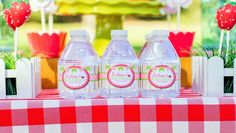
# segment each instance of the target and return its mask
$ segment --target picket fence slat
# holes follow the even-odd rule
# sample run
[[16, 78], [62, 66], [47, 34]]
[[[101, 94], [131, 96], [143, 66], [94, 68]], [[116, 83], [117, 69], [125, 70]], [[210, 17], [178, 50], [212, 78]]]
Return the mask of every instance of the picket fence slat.
[[236, 59], [234, 59], [234, 96], [236, 96]]
[[16, 76], [16, 70], [5, 70], [5, 77], [8, 78], [15, 78]]
[[202, 95], [207, 95], [207, 88], [206, 90], [207, 86], [207, 57], [197, 56], [198, 57], [194, 56], [196, 57], [192, 57], [192, 87], [193, 91], [194, 91]]
[[206, 62], [207, 64], [207, 58], [205, 57], [202, 58], [200, 57], [199, 56], [201, 64], [200, 67], [200, 72], [201, 74], [199, 78], [200, 78], [200, 84], [199, 82], [200, 86], [200, 91], [201, 89], [200, 94], [203, 95], [204, 95], [205, 91], [205, 87], [206, 81], [207, 80], [205, 76], [204, 76], [207, 71], [204, 70], [207, 70], [206, 66], [207, 68]]
[[196, 81], [197, 71], [196, 73], [197, 69], [196, 71], [197, 67], [197, 60], [196, 62], [197, 58], [198, 57], [193, 56], [195, 57], [192, 57], [192, 87], [193, 91], [195, 91], [196, 93], [197, 89], [197, 85]]
[[41, 71], [40, 66], [40, 58], [32, 58], [31, 61], [33, 65], [32, 66], [33, 73], [31, 74], [33, 74], [32, 79], [33, 77], [33, 85], [32, 83], [33, 87], [31, 88], [35, 88], [33, 90], [33, 97], [37, 97], [35, 96], [38, 95], [40, 93], [41, 87], [41, 75], [40, 71], [41, 73], [40, 69]]
[[230, 77], [234, 76], [234, 69], [232, 68], [225, 68], [224, 71], [224, 76], [226, 77]]
[[4, 61], [0, 59], [0, 99], [5, 99], [6, 97], [6, 89], [5, 86], [6, 88], [5, 75], [5, 65]]
[[36, 97], [36, 89], [35, 91], [36, 87], [36, 82], [37, 84], [36, 79], [35, 74], [36, 76], [35, 71], [36, 71], [35, 68], [36, 70], [35, 65], [35, 60], [33, 59], [31, 59], [32, 65], [32, 88], [34, 88], [32, 91], [32, 97]]
[[203, 69], [205, 70], [203, 70], [204, 74], [203, 75], [204, 79], [204, 83], [203, 94], [201, 95], [206, 96], [208, 95], [207, 86], [208, 88], [208, 61], [207, 57], [203, 57], [204, 65]]
[[201, 88], [202, 90], [201, 86], [200, 82], [201, 84], [201, 75], [199, 74], [201, 71], [201, 58], [199, 57], [197, 57], [197, 63], [196, 61], [197, 67], [196, 68], [197, 72], [196, 70], [197, 75], [196, 79], [197, 89], [197, 93], [201, 93]]
[[201, 76], [200, 78], [199, 72], [200, 74], [200, 68], [201, 64], [200, 59], [201, 58], [197, 57], [197, 60], [196, 65], [197, 63], [196, 71], [197, 69], [196, 73], [198, 73], [196, 78], [197, 90], [198, 93], [201, 93], [200, 82]]
[[219, 57], [211, 57], [208, 61], [208, 90], [207, 95], [211, 97], [222, 96], [224, 95], [224, 82], [221, 81], [224, 81], [224, 64], [223, 59], [222, 59]]
[[[234, 67], [232, 68], [224, 68], [224, 62], [222, 58], [216, 56], [209, 59], [206, 57], [198, 57], [194, 56], [196, 57], [192, 57], [192, 84], [193, 82], [192, 87], [194, 91], [203, 96], [213, 97], [220, 96], [236, 96], [236, 58], [234, 61]], [[233, 77], [234, 79], [234, 83], [233, 90], [234, 88], [233, 94], [227, 93], [226, 95], [224, 92], [224, 77]]]
[[32, 69], [32, 65], [30, 60], [26, 59], [21, 59], [16, 62], [16, 71], [17, 75], [16, 73], [17, 85], [17, 98], [32, 98], [33, 91], [32, 90], [32, 73], [33, 73]]
[[[28, 59], [22, 58], [24, 59], [17, 60], [16, 65], [16, 69], [12, 70], [6, 70], [5, 68], [5, 64], [3, 60], [0, 60], [0, 99], [7, 99], [30, 98], [35, 98], [41, 89], [40, 64], [40, 59], [38, 58], [31, 58], [30, 60]], [[17, 95], [10, 95], [6, 96], [6, 78], [16, 78]]]

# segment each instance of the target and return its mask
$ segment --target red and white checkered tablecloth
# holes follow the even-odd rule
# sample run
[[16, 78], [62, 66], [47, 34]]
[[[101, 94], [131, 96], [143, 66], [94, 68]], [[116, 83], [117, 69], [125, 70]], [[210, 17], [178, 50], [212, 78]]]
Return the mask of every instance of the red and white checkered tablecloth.
[[165, 99], [146, 99], [142, 98], [130, 99], [102, 99], [66, 100], [57, 99], [53, 100], [4, 100], [0, 101], [0, 133], [12, 133], [10, 132], [19, 133], [68, 133], [109, 133], [107, 132], [116, 133], [157, 133], [205, 133], [236, 133], [236, 98], [232, 97], [227, 98], [187, 98]]

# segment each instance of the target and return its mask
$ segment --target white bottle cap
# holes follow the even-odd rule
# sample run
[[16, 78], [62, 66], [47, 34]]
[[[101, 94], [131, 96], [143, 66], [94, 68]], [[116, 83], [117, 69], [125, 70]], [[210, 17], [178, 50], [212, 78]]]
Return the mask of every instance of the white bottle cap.
[[167, 30], [153, 30], [152, 33], [153, 36], [163, 36], [168, 37], [169, 35], [169, 31]]
[[111, 32], [111, 36], [114, 37], [118, 36], [119, 37], [127, 37], [128, 35], [128, 31], [126, 30], [112, 30]]
[[73, 30], [70, 32], [70, 36], [73, 37], [75, 36], [86, 37], [88, 36], [88, 33], [84, 30]]

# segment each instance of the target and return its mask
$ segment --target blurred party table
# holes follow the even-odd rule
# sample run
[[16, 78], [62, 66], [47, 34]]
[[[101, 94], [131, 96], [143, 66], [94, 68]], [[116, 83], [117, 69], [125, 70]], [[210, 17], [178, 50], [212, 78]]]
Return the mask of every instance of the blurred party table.
[[180, 98], [166, 99], [142, 98], [114, 99], [88, 99], [68, 100], [60, 99], [56, 90], [46, 90], [39, 95], [37, 99], [13, 100], [0, 100], [0, 132], [35, 133], [33, 132], [42, 133], [60, 132], [64, 133], [83, 132], [89, 133], [91, 132], [100, 133], [115, 132], [120, 133], [124, 132], [129, 133], [135, 133], [139, 132], [146, 133], [154, 133], [158, 132], [163, 133], [197, 133], [236, 133], [236, 97], [208, 98], [203, 98], [189, 90], [182, 91]]

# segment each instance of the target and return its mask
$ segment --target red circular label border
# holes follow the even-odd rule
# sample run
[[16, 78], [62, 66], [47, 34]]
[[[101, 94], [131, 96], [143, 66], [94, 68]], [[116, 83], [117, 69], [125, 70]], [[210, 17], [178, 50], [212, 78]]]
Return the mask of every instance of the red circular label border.
[[[158, 65], [160, 66], [156, 66], [149, 71], [148, 76], [148, 80], [152, 86], [157, 87], [155, 88], [165, 89], [170, 87], [175, 83], [176, 79], [176, 74], [174, 70], [170, 67], [166, 65]], [[174, 74], [174, 78], [171, 83], [165, 86], [160, 86], [153, 82], [152, 82], [151, 78], [151, 74], [153, 70], [154, 69], [158, 69], [156, 68], [161, 67], [168, 68], [170, 70], [172, 70], [170, 71]]]
[[[117, 64], [119, 65], [112, 66], [109, 70], [107, 74], [107, 78], [109, 83], [115, 87], [120, 88], [126, 88], [132, 85], [135, 79], [135, 74], [133, 70], [130, 66], [123, 64]], [[133, 76], [132, 81], [131, 79], [131, 83], [130, 81], [129, 84], [121, 86], [119, 86], [113, 83], [110, 78], [109, 76], [112, 69], [116, 68], [114, 67], [120, 67], [118, 66], [122, 66], [130, 69]]]
[[[70, 89], [74, 90], [78, 90], [83, 88], [88, 85], [89, 81], [90, 81], [90, 77], [88, 71], [83, 68], [84, 67], [76, 66], [72, 66], [67, 68], [66, 68], [62, 74], [62, 81], [65, 86]], [[65, 73], [67, 69], [71, 69], [72, 68], [83, 69], [84, 71], [88, 77], [85, 83], [83, 84], [79, 87], [72, 87], [65, 82], [64, 77]]]

